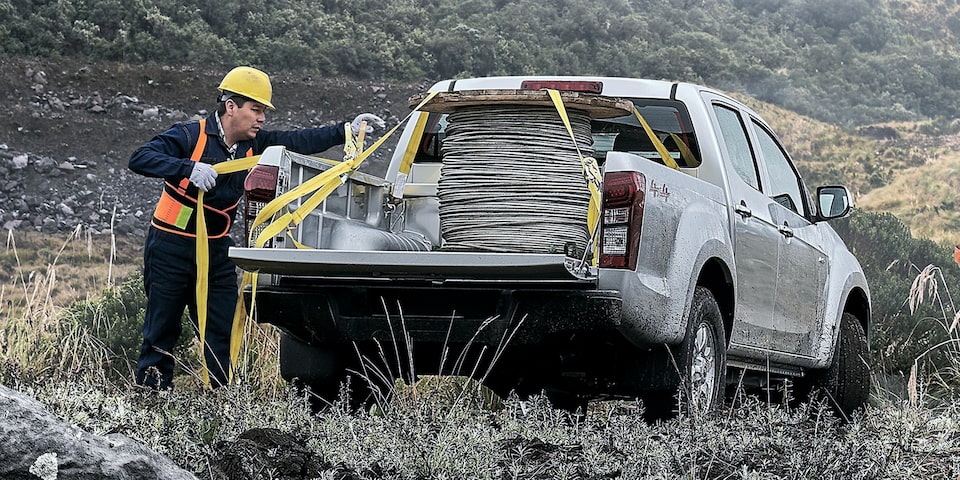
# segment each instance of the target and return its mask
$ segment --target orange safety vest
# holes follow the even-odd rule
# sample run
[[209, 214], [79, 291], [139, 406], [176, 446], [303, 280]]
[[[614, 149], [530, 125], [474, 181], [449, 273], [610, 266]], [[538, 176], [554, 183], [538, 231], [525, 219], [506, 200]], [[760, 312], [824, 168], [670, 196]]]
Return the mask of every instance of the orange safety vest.
[[[161, 230], [187, 237], [196, 237], [196, 215], [197, 199], [186, 194], [190, 182], [188, 178], [183, 178], [178, 185], [174, 185], [169, 182], [164, 182], [164, 187], [157, 205], [152, 221], [152, 225]], [[204, 208], [209, 213], [205, 216], [209, 239], [226, 237], [229, 233], [233, 219], [240, 200], [236, 203], [227, 209], [220, 210], [205, 204]], [[199, 121], [200, 132], [197, 143], [192, 152], [190, 159], [195, 162], [200, 160], [204, 151], [207, 137], [205, 130], [206, 118]], [[254, 153], [250, 147], [245, 154], [245, 158], [250, 156]]]

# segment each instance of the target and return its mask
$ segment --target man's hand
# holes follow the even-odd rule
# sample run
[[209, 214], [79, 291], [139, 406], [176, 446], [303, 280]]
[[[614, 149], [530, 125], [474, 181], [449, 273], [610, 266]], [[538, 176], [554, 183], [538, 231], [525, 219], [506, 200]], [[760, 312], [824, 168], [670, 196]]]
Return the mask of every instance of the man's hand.
[[351, 123], [352, 134], [357, 135], [360, 133], [361, 123], [366, 121], [366, 133], [372, 133], [374, 129], [374, 124], [377, 128], [384, 129], [385, 127], [385, 123], [383, 119], [371, 113], [362, 113], [355, 118]]
[[201, 190], [207, 192], [215, 186], [217, 173], [211, 165], [197, 161], [194, 166], [189, 178], [189, 180]]

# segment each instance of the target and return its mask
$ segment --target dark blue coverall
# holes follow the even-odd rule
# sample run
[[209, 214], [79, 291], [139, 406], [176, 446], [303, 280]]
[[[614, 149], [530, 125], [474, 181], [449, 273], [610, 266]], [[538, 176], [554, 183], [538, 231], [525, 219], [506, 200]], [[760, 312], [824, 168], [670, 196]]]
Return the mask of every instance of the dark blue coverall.
[[[156, 216], [148, 230], [144, 252], [144, 286], [148, 301], [143, 325], [143, 341], [137, 366], [136, 380], [139, 385], [162, 389], [171, 388], [175, 363], [172, 353], [181, 332], [181, 318], [185, 308], [189, 308], [190, 317], [197, 326], [196, 291], [195, 224], [196, 214], [195, 209], [185, 229], [178, 232], [176, 228], [160, 228]], [[230, 365], [229, 348], [231, 331], [238, 294], [237, 269], [228, 256], [228, 248], [234, 244], [228, 233], [212, 239], [226, 228], [227, 233], [236, 212], [236, 207], [243, 194], [243, 183], [247, 172], [243, 172], [217, 175], [216, 186], [204, 194], [204, 205], [225, 212], [226, 216], [206, 213], [209, 241], [209, 283], [205, 357], [213, 386], [227, 384]], [[129, 159], [129, 169], [144, 176], [164, 178], [168, 187], [177, 185], [191, 174], [194, 164], [190, 158], [197, 143], [201, 122], [180, 122], [136, 150]], [[267, 146], [282, 145], [295, 152], [310, 155], [344, 143], [344, 122], [334, 126], [288, 131], [260, 131], [253, 140], [239, 142], [236, 157], [259, 155]], [[205, 120], [206, 143], [199, 160], [214, 165], [231, 159], [228, 147], [222, 140], [215, 112]], [[186, 188], [185, 198], [192, 199], [195, 208], [198, 189], [191, 183]], [[223, 218], [229, 218], [228, 225], [223, 225]]]

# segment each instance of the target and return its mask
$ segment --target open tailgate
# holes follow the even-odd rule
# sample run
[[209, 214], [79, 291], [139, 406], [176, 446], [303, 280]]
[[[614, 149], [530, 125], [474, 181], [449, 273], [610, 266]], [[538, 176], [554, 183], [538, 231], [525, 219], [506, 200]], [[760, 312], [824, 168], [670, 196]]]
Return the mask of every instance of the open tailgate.
[[319, 277], [389, 279], [433, 279], [449, 281], [458, 280], [560, 282], [590, 283], [596, 281], [596, 275], [578, 275], [574, 272], [588, 269], [576, 269], [580, 261], [561, 254], [533, 254], [509, 253], [377, 251], [326, 250], [322, 249], [282, 249], [231, 247], [229, 257], [243, 270], [282, 275]]

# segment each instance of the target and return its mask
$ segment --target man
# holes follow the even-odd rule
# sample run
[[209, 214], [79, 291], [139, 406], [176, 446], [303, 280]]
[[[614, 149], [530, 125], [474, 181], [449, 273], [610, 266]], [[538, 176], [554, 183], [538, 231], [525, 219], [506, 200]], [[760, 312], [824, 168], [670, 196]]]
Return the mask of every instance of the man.
[[[129, 159], [129, 168], [142, 175], [165, 179], [164, 187], [147, 235], [144, 253], [144, 286], [148, 301], [144, 320], [143, 341], [137, 366], [136, 383], [155, 389], [172, 389], [174, 362], [172, 353], [181, 332], [181, 317], [186, 307], [196, 327], [197, 322], [195, 241], [198, 191], [204, 191], [205, 222], [209, 238], [209, 284], [204, 356], [213, 386], [227, 385], [230, 368], [230, 334], [238, 293], [236, 268], [227, 255], [232, 243], [229, 232], [242, 196], [245, 172], [218, 175], [212, 165], [229, 160], [260, 154], [267, 146], [282, 145], [301, 154], [314, 154], [345, 142], [345, 122], [332, 126], [292, 131], [263, 131], [266, 109], [272, 109], [272, 87], [268, 76], [262, 71], [248, 67], [237, 67], [225, 75], [219, 84], [218, 110], [203, 120], [178, 123], [136, 150]], [[384, 128], [384, 121], [373, 114], [360, 114], [350, 123], [354, 134], [358, 134], [362, 121]]]

